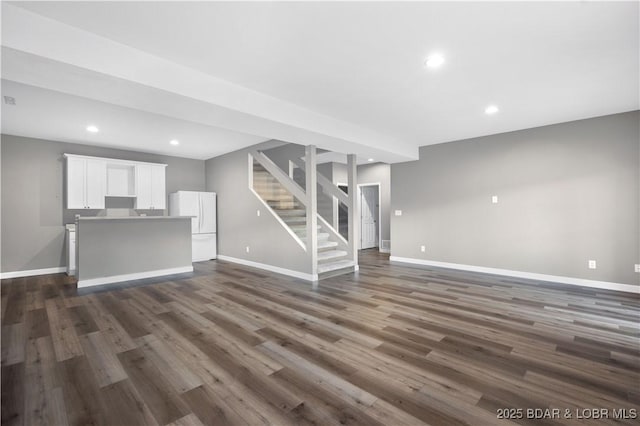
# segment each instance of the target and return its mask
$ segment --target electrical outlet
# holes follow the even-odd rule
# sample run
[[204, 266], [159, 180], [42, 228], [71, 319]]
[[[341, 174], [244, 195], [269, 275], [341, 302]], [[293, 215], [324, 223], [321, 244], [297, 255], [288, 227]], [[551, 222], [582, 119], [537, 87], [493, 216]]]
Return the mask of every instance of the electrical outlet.
[[635, 271], [636, 273], [640, 273], [640, 264], [635, 264]]
[[588, 263], [588, 268], [591, 269], [596, 269], [597, 265], [596, 267], [596, 260], [589, 260]]
[[496, 195], [492, 196], [492, 200], [491, 198], [492, 203], [497, 204], [498, 202], [498, 197], [499, 196]]
[[426, 252], [426, 247], [425, 245], [421, 245], [420, 250], [421, 248], [421, 252]]
[[250, 251], [250, 247], [248, 246], [246, 246], [246, 253], [249, 253]]
[[257, 216], [259, 217], [261, 214], [260, 210], [258, 208], [257, 210]]

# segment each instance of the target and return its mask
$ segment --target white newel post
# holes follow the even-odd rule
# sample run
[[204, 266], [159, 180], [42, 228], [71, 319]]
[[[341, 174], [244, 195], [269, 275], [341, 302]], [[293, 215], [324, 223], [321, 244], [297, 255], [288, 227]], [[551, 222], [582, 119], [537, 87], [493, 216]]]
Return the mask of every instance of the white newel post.
[[352, 154], [347, 155], [348, 191], [348, 239], [349, 257], [358, 265], [358, 236], [359, 220], [357, 208], [357, 169], [356, 156]]
[[317, 273], [317, 194], [317, 170], [316, 147], [311, 145], [305, 147], [306, 202], [306, 203], [307, 249], [309, 258], [311, 262], [311, 273], [314, 277]]

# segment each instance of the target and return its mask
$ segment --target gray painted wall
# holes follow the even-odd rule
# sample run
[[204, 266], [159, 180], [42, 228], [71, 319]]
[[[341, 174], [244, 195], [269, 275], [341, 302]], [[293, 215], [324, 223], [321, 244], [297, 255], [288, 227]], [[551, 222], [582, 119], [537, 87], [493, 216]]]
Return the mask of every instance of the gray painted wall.
[[[334, 217], [334, 200], [332, 195], [327, 194], [322, 186], [318, 183], [317, 190], [317, 204], [318, 214], [330, 224], [333, 224]], [[331, 163], [317, 164], [317, 172], [332, 182], [333, 168]], [[334, 227], [337, 228], [334, 223]]]
[[[92, 146], [51, 141], [7, 135], [2, 135], [0, 140], [2, 189], [1, 199], [2, 237], [1, 271], [5, 272], [48, 268], [65, 266], [64, 224], [74, 223], [74, 214], [95, 215], [98, 211], [68, 210], [63, 207], [64, 153], [169, 164], [166, 170], [166, 188], [168, 193], [180, 190], [196, 190], [201, 191], [205, 189], [205, 161], [194, 160]], [[110, 207], [120, 207], [118, 200], [111, 200]], [[157, 211], [147, 211], [148, 215], [162, 213]]]
[[141, 219], [79, 220], [77, 225], [78, 257], [77, 268], [78, 280], [86, 280], [120, 275], [188, 267], [192, 266], [191, 218], [165, 218]]
[[[291, 143], [286, 143], [273, 148], [263, 149], [264, 153], [277, 165], [286, 173], [289, 174], [289, 160], [292, 158], [300, 158], [305, 156], [305, 146]], [[275, 143], [283, 144], [283, 142], [272, 140], [267, 142], [268, 144]], [[302, 187], [304, 188], [304, 182], [300, 182]], [[263, 143], [258, 145], [262, 147]]]
[[[248, 153], [256, 146], [206, 160], [206, 190], [217, 192], [218, 254], [270, 265], [310, 274], [311, 268], [306, 253], [272, 215], [268, 213], [265, 206], [249, 188], [248, 173]], [[266, 150], [269, 142], [257, 146]], [[257, 210], [261, 210], [261, 215], [257, 217]], [[250, 249], [249, 253], [245, 252], [247, 245]]]
[[[391, 216], [392, 255], [396, 256], [629, 284], [640, 284], [640, 274], [634, 272], [634, 263], [640, 263], [640, 150], [639, 111], [424, 147], [420, 148], [420, 160], [391, 165], [391, 208], [403, 210], [402, 216]], [[587, 269], [588, 259], [597, 260], [597, 270]], [[498, 195], [498, 204], [491, 204], [492, 195]], [[420, 245], [426, 245], [426, 252], [421, 254]]]

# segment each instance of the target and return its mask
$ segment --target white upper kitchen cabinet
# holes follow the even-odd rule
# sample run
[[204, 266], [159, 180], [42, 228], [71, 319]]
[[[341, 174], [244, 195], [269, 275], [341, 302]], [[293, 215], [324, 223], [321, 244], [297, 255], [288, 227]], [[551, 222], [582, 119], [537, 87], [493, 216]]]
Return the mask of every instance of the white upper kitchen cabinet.
[[86, 180], [86, 160], [72, 157], [67, 157], [67, 179], [66, 186], [67, 198], [66, 200], [68, 209], [82, 209], [86, 208], [86, 192], [85, 188]]
[[166, 165], [162, 164], [136, 164], [136, 209], [157, 209], [164, 210], [166, 207], [166, 190], [165, 171]]
[[106, 163], [100, 160], [75, 157], [67, 157], [67, 209], [105, 209], [106, 182]]
[[64, 154], [67, 164], [67, 180], [66, 184], [67, 196], [66, 205], [68, 209], [105, 209], [105, 197], [136, 197], [135, 209], [155, 209], [162, 210], [166, 209], [166, 164], [152, 163], [68, 154]]

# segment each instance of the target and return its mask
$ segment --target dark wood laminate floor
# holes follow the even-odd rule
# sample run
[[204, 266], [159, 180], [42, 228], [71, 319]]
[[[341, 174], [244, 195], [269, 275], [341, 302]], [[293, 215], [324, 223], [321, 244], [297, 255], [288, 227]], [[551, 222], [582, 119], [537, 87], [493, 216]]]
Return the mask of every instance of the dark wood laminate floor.
[[[387, 256], [370, 251], [362, 254], [360, 273], [322, 280], [316, 289], [301, 281], [219, 261], [197, 264], [193, 277], [79, 294], [72, 279], [60, 274], [2, 281], [2, 425], [98, 425], [355, 424], [368, 425], [621, 424], [636, 424], [637, 420], [611, 418], [624, 412], [629, 418], [640, 409], [639, 297], [621, 293], [532, 282], [460, 272], [390, 265]], [[560, 408], [560, 419], [532, 419], [527, 409]], [[497, 419], [497, 411], [511, 407], [516, 418], [509, 421]], [[605, 409], [609, 418], [579, 420], [576, 416], [594, 416], [593, 409]]]

